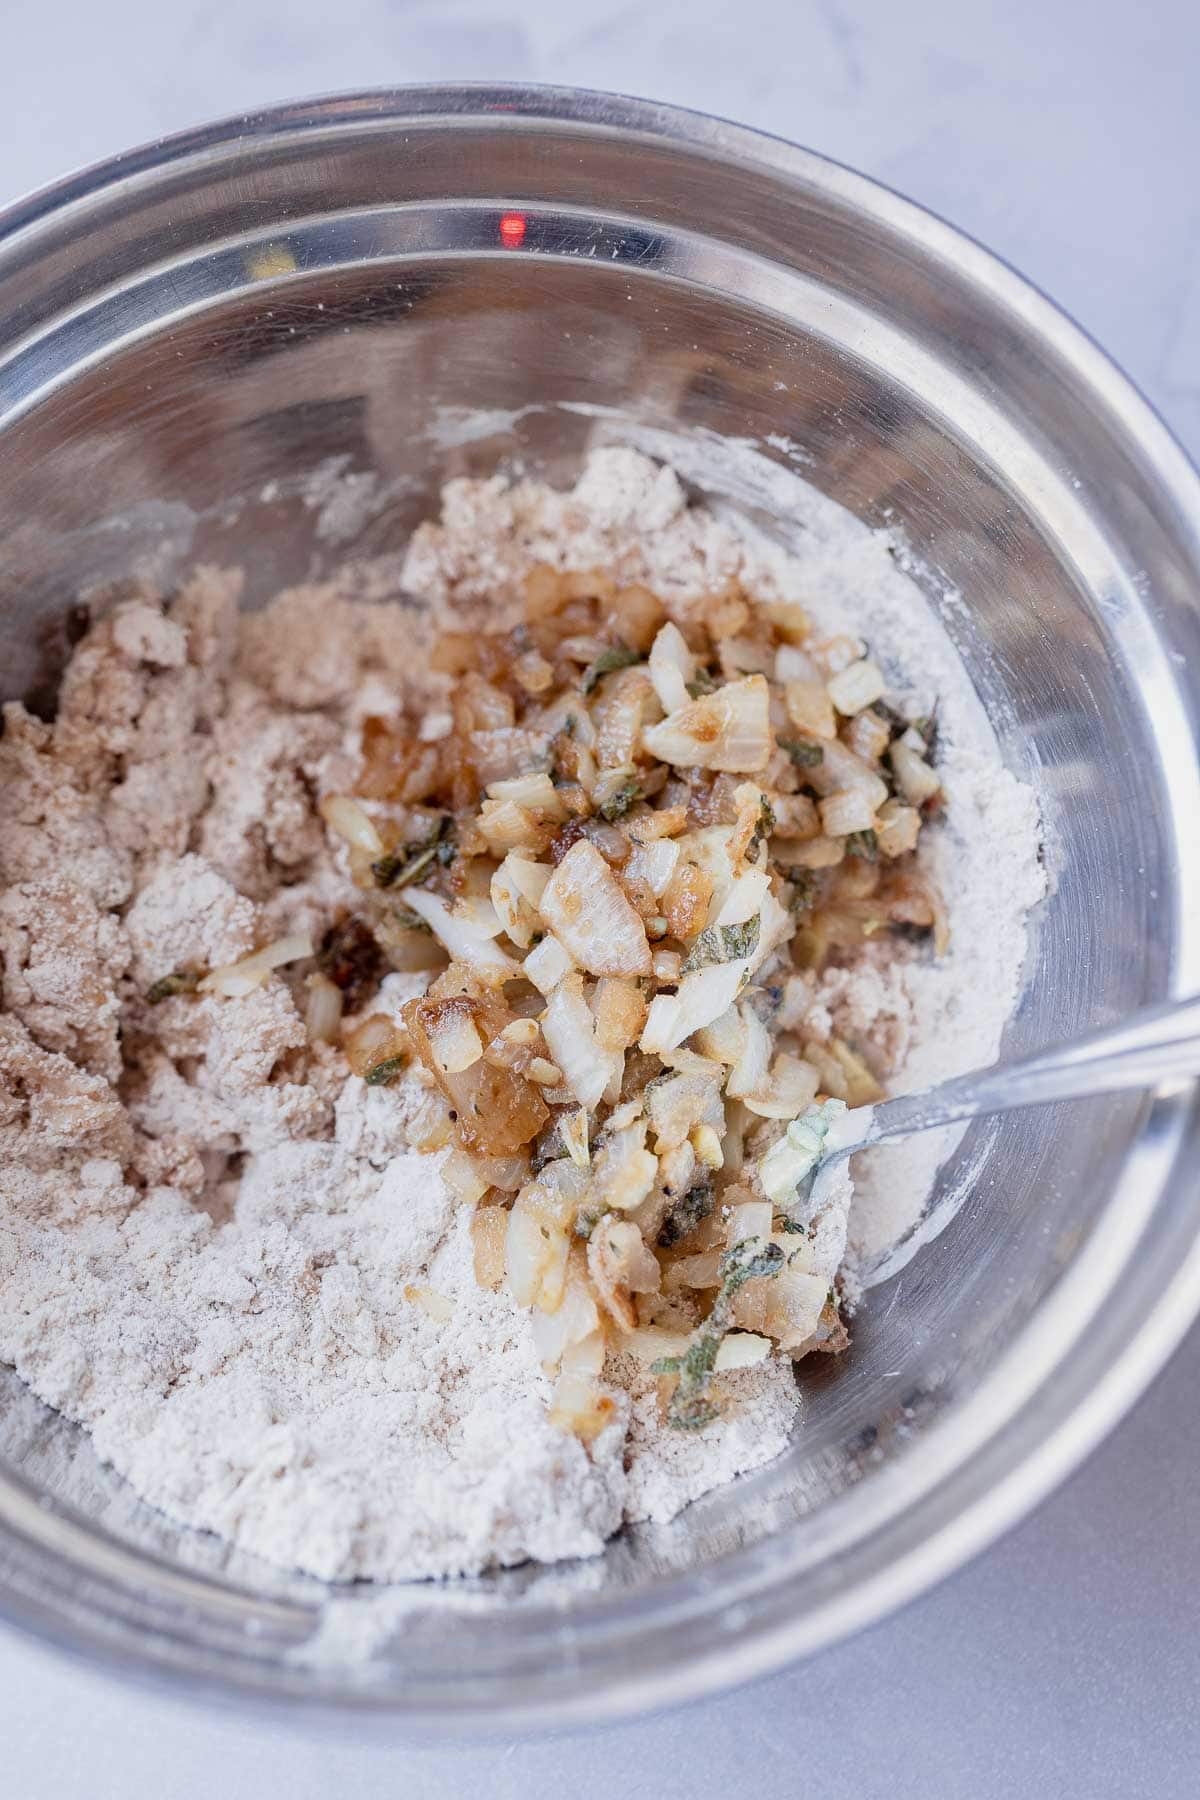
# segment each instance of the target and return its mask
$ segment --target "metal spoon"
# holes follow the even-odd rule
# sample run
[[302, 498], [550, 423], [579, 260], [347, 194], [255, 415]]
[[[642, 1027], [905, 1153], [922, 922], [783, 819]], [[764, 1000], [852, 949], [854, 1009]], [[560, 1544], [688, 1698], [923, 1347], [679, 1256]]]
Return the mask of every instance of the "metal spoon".
[[884, 1140], [1020, 1108], [1177, 1081], [1200, 1075], [1200, 995], [1135, 1012], [1122, 1022], [1015, 1062], [994, 1065], [920, 1091], [848, 1111], [831, 1123], [817, 1168], [817, 1182], [843, 1157]]

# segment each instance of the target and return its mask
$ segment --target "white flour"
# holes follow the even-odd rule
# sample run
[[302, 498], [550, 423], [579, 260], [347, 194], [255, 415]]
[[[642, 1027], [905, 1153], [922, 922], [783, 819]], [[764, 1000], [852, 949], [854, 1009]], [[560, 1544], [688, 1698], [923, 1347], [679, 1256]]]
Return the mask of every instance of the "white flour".
[[[402, 1128], [423, 1099], [417, 1086], [369, 1092], [330, 1049], [311, 1051], [284, 979], [237, 1003], [183, 997], [145, 1006], [146, 986], [185, 961], [230, 960], [280, 929], [322, 928], [350, 892], [313, 810], [312, 795], [333, 785], [364, 688], [385, 697], [402, 685], [427, 624], [402, 607], [363, 603], [363, 572], [282, 597], [270, 614], [234, 624], [238, 580], [208, 571], [166, 609], [152, 592], [125, 598], [77, 652], [52, 734], [11, 708], [0, 754], [0, 928], [5, 1014], [0, 1020], [0, 1351], [41, 1397], [90, 1429], [99, 1454], [164, 1511], [271, 1559], [331, 1578], [416, 1576], [595, 1553], [625, 1518], [667, 1519], [692, 1497], [779, 1454], [793, 1429], [797, 1390], [782, 1359], [730, 1378], [741, 1405], [701, 1437], [666, 1431], [646, 1375], [610, 1368], [629, 1394], [616, 1423], [588, 1450], [552, 1428], [526, 1316], [473, 1281], [467, 1217], [448, 1200], [433, 1160], [406, 1150]], [[806, 498], [802, 550], [789, 558], [702, 509], [686, 507], [674, 474], [623, 450], [597, 452], [573, 494], [495, 482], [450, 484], [443, 523], [416, 534], [402, 584], [442, 608], [495, 620], [530, 562], [610, 566], [682, 603], [739, 575], [753, 592], [794, 595], [818, 616], [854, 621], [901, 690], [909, 668], [937, 700], [948, 825], [923, 835], [949, 907], [953, 951], [944, 965], [867, 963], [788, 997], [811, 1021], [870, 1041], [912, 1085], [990, 1058], [1018, 988], [1026, 910], [1042, 892], [1033, 797], [1001, 769], [983, 714], [943, 633], [880, 539], [813, 493]], [[917, 1223], [940, 1149], [919, 1143], [866, 1171], [852, 1217], [852, 1254], [866, 1266]], [[447, 1319], [430, 1317], [414, 1288], [451, 1303]], [[398, 1006], [413, 978], [389, 977], [384, 1001]]]

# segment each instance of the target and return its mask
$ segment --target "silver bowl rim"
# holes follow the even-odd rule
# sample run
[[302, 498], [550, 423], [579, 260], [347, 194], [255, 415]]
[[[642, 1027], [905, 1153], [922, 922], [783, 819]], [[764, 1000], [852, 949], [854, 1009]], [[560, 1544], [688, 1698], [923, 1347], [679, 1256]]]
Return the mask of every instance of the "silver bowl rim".
[[[39, 230], [89, 204], [190, 161], [216, 160], [221, 151], [253, 139], [285, 140], [345, 126], [394, 132], [404, 119], [486, 120], [497, 128], [536, 120], [665, 139], [716, 157], [757, 165], [783, 179], [812, 185], [953, 264], [973, 286], [1020, 313], [1025, 329], [1047, 341], [1081, 384], [1097, 395], [1137, 441], [1178, 519], [1200, 521], [1200, 473], [1152, 405], [1082, 327], [1011, 265], [935, 213], [869, 176], [773, 134], [691, 109], [597, 90], [552, 85], [477, 81], [346, 91], [286, 102], [170, 134], [70, 173], [0, 209], [0, 269], [15, 250], [35, 248]], [[213, 1670], [182, 1671], [146, 1645], [121, 1644], [8, 1593], [0, 1593], [0, 1618], [68, 1655], [159, 1690], [328, 1724], [386, 1719], [416, 1742], [445, 1732], [493, 1735], [507, 1723], [525, 1730], [592, 1724], [679, 1704], [758, 1678], [874, 1623], [943, 1579], [1025, 1517], [1097, 1447], [1159, 1372], [1200, 1311], [1200, 1234], [1141, 1329], [1130, 1336], [1096, 1382], [991, 1487], [917, 1537], [899, 1559], [791, 1624], [774, 1623], [646, 1677], [644, 1668], [590, 1695], [498, 1710], [489, 1706], [427, 1710], [424, 1721], [391, 1696], [382, 1702], [348, 1692], [316, 1697], [240, 1683]], [[942, 1471], [959, 1477], [1009, 1421], [1009, 1408], [994, 1409], [993, 1426]], [[1185, 917], [1186, 953], [1179, 961], [1193, 984], [1200, 975], [1200, 921]], [[1152, 1114], [1178, 1148], [1179, 1103], [1166, 1100]], [[935, 1474], [913, 1502], [930, 1498], [942, 1477]], [[1033, 1380], [1012, 1417], [1040, 1390]]]

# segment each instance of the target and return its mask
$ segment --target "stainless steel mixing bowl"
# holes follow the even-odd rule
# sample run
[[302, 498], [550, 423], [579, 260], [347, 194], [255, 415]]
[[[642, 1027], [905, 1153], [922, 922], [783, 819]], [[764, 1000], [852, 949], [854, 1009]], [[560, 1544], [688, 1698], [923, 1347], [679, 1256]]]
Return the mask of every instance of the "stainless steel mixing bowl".
[[[1008, 1038], [1014, 1052], [1112, 1018], [1136, 1004], [1200, 986], [1200, 685], [1200, 483], [1149, 407], [1071, 323], [996, 259], [906, 201], [803, 150], [697, 115], [585, 92], [475, 87], [358, 95], [284, 108], [175, 138], [68, 181], [0, 217], [0, 520], [4, 691], [50, 704], [75, 590], [151, 554], [166, 571], [198, 558], [246, 562], [253, 602], [295, 575], [398, 544], [448, 473], [514, 462], [565, 479], [594, 432], [664, 431], [685, 460], [709, 446], [708, 484], [721, 488], [717, 439], [751, 440], [779, 470], [795, 467], [864, 520], [901, 524], [992, 716], [1006, 758], [1036, 786], [1045, 809], [1053, 890], [1036, 928], [1029, 986]], [[1185, 1090], [1154, 1100], [1108, 1098], [970, 1133], [941, 1180], [947, 1196], [973, 1171], [978, 1192], [949, 1228], [869, 1300], [842, 1366], [806, 1376], [805, 1424], [785, 1459], [697, 1504], [670, 1527], [631, 1530], [594, 1563], [396, 1593], [330, 1589], [234, 1555], [142, 1508], [69, 1428], [8, 1377], [0, 1413], [0, 1605], [9, 1619], [109, 1666], [304, 1709], [372, 1710], [424, 1730], [598, 1719], [733, 1683], [825, 1644], [919, 1591], [1027, 1510], [1094, 1444], [1160, 1366], [1200, 1304], [1196, 1096]], [[735, 484], [735, 495], [786, 536], [778, 510]], [[320, 484], [339, 472], [361, 477], [330, 507]]]

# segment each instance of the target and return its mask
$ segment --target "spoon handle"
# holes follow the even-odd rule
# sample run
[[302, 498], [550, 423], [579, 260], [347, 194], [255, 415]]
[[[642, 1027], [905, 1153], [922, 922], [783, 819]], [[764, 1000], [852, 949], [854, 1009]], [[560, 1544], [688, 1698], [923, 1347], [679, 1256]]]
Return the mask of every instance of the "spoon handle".
[[1142, 1010], [1111, 1026], [1013, 1063], [996, 1065], [909, 1095], [898, 1096], [876, 1106], [866, 1142], [1020, 1108], [1158, 1084], [1200, 1075], [1200, 994]]

